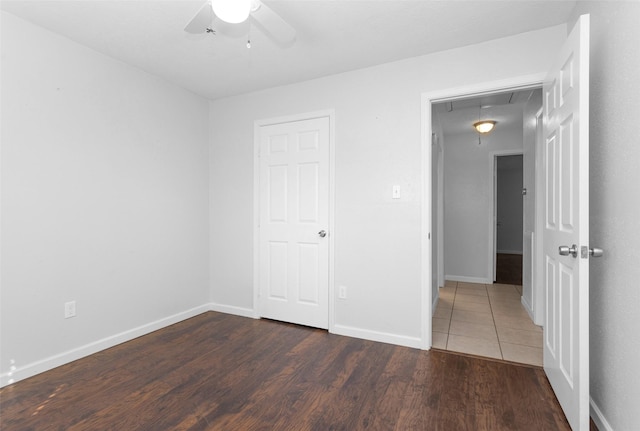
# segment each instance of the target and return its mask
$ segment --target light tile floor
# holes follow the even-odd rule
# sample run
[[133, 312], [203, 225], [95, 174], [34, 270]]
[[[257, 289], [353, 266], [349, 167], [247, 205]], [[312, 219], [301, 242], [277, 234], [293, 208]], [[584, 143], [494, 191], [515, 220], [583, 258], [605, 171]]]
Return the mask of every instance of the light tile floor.
[[438, 305], [433, 317], [432, 333], [433, 339], [432, 344], [434, 348], [489, 357], [538, 366], [542, 366], [542, 328], [533, 324], [528, 314], [520, 302], [522, 286], [498, 284], [487, 285], [483, 284], [447, 281], [441, 290]]

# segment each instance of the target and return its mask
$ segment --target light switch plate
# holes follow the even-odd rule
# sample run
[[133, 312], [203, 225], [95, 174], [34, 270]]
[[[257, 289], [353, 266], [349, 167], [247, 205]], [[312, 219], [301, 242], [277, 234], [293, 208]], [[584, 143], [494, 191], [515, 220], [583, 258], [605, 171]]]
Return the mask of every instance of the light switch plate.
[[71, 302], [66, 302], [64, 305], [64, 315], [65, 319], [71, 318], [76, 316], [76, 301], [69, 301]]
[[392, 197], [394, 199], [400, 199], [401, 195], [401, 188], [399, 185], [395, 185], [393, 186]]
[[338, 289], [338, 298], [341, 299], [347, 299], [347, 287], [343, 285], [340, 285]]

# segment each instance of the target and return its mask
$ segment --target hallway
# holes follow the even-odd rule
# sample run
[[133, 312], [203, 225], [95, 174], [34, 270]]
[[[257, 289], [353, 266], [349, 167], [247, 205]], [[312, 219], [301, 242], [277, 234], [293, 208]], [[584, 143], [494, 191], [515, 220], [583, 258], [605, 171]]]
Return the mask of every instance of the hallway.
[[463, 282], [447, 281], [444, 287], [440, 289], [440, 298], [433, 319], [433, 348], [471, 354], [538, 366], [542, 366], [542, 328], [533, 324], [528, 314], [520, 302], [522, 286], [517, 285], [497, 284], [489, 285]]

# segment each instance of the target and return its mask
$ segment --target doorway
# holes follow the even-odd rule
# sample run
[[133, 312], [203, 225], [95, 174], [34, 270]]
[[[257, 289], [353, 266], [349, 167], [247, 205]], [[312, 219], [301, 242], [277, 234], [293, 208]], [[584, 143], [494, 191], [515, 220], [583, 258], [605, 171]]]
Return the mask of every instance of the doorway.
[[[496, 220], [494, 262], [495, 267], [493, 280], [495, 283], [522, 286], [523, 282], [522, 274], [523, 264], [522, 260], [523, 252], [524, 221], [523, 198], [526, 192], [523, 186], [523, 154], [514, 154], [512, 155], [496, 155], [494, 162], [495, 179], [494, 194], [494, 212]], [[528, 214], [531, 218], [534, 214]]]
[[[542, 222], [543, 228], [531, 236], [531, 250], [535, 249], [535, 272], [530, 275], [537, 280], [530, 293], [535, 300], [528, 303], [528, 309], [540, 322], [540, 314], [544, 315], [543, 352], [545, 373], [573, 429], [586, 429], [589, 425], [589, 256], [592, 251], [589, 246], [589, 47], [590, 22], [589, 15], [581, 15], [559, 50], [552, 66], [545, 72], [536, 75], [430, 93], [422, 95], [422, 118], [423, 168], [429, 167], [432, 155], [428, 144], [434, 125], [432, 117], [433, 104], [503, 91], [540, 87], [543, 82], [543, 116], [535, 115], [530, 123], [523, 122], [524, 130], [542, 124], [541, 146], [537, 147], [535, 170], [536, 184], [543, 183], [536, 195], [535, 201], [537, 209], [544, 208], [543, 221], [539, 217], [536, 223]], [[437, 205], [437, 200], [428, 193], [424, 202], [422, 250], [428, 264], [423, 264], [423, 281], [431, 279], [431, 253], [438, 247], [430, 241], [432, 205]], [[434, 306], [439, 304], [439, 286], [424, 283], [423, 290], [425, 297], [432, 297]], [[427, 319], [433, 314], [428, 307], [424, 307], [423, 329], [430, 333], [433, 326]], [[432, 171], [428, 170], [425, 189], [430, 191]], [[426, 348], [432, 345], [430, 334], [424, 337]], [[537, 306], [544, 293], [545, 305]], [[526, 304], [525, 286], [521, 303]]]
[[[439, 145], [435, 149], [431, 159], [444, 159], [444, 173], [434, 170], [432, 184], [443, 185], [443, 197], [434, 195], [431, 203], [437, 208], [444, 200], [444, 208], [433, 209], [434, 226], [444, 225], [434, 236], [433, 253], [439, 255], [434, 261], [444, 264], [444, 275], [433, 278], [446, 281], [432, 285], [439, 291], [432, 322], [433, 347], [542, 366], [542, 329], [534, 324], [522, 298], [531, 294], [531, 247], [527, 254], [527, 280], [523, 280], [523, 255], [526, 233], [524, 227], [527, 220], [532, 232], [536, 214], [531, 205], [528, 215], [524, 213], [523, 198], [525, 164], [529, 165], [526, 173], [535, 174], [535, 125], [531, 136], [526, 116], [535, 116], [542, 103], [540, 89], [528, 87], [433, 103], [432, 120], [434, 132], [439, 138]], [[509, 279], [497, 278], [498, 260], [504, 256], [516, 261], [515, 274]], [[471, 124], [482, 119], [497, 120], [496, 129], [489, 135], [477, 135]], [[529, 189], [535, 190], [535, 176], [531, 175]], [[525, 157], [524, 139], [528, 139]], [[531, 192], [527, 197], [532, 200], [536, 197]], [[437, 252], [444, 245], [444, 255]]]

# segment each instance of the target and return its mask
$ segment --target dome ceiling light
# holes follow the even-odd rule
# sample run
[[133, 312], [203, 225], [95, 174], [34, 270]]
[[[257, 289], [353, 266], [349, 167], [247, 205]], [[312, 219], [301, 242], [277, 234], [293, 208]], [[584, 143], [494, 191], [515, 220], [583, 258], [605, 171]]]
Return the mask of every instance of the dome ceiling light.
[[483, 120], [477, 122], [473, 124], [473, 126], [478, 133], [482, 134], [486, 134], [492, 131], [494, 128], [497, 122], [492, 120]]

